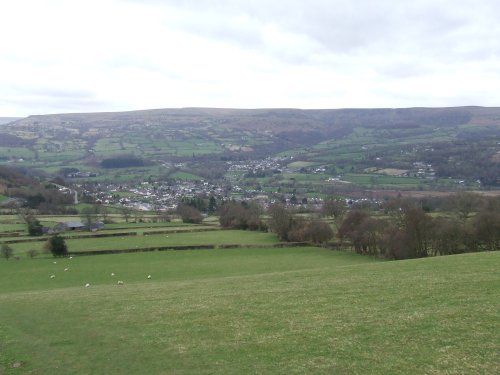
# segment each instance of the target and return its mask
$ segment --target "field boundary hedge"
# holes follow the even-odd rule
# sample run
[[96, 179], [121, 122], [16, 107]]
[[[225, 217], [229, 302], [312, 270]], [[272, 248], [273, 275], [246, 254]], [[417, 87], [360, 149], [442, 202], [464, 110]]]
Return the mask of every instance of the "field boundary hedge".
[[197, 228], [187, 229], [181, 228], [183, 229], [166, 230], [156, 231], [152, 231], [144, 232], [143, 234], [144, 236], [155, 235], [163, 234], [178, 233], [188, 233], [192, 232], [192, 233], [196, 232], [215, 231], [221, 230], [221, 228]]
[[68, 252], [68, 254], [74, 256], [114, 254], [132, 253], [157, 251], [202, 250], [228, 249], [263, 248], [280, 248], [287, 247], [310, 246], [312, 244], [305, 242], [279, 242], [281, 243], [267, 244], [225, 244], [217, 245], [213, 244], [203, 245], [194, 245], [162, 246], [147, 247], [127, 249], [117, 249], [95, 250], [89, 250], [72, 252]]
[[[89, 234], [82, 234], [78, 235], [62, 236], [66, 239], [78, 239], [93, 238], [97, 238], [125, 236], [137, 236], [139, 232], [121, 232], [119, 233], [111, 233]], [[46, 241], [51, 236], [42, 236], [44, 237], [29, 238], [25, 238], [3, 241], [3, 243], [13, 244], [14, 243], [18, 243], [41, 242]]]
[[0, 234], [0, 238], [3, 237], [17, 237], [21, 235], [23, 231], [17, 232], [18, 231], [14, 231], [10, 232], [1, 232]]

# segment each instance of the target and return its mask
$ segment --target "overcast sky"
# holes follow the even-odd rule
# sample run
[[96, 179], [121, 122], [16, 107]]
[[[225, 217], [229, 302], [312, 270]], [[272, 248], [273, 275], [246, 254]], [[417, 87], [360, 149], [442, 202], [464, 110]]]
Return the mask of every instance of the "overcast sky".
[[312, 108], [446, 106], [473, 105], [500, 106], [500, 1], [488, 0], [224, 0], [0, 0], [0, 116], [21, 116], [50, 113], [108, 111], [199, 106], [208, 107], [268, 108], [277, 107]]

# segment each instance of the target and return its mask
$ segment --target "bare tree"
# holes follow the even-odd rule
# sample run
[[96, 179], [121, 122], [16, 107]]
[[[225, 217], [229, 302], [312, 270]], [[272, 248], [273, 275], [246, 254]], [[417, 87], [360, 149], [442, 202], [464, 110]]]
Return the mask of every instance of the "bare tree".
[[179, 204], [177, 208], [177, 213], [181, 218], [184, 223], [188, 223], [197, 224], [201, 223], [203, 219], [203, 217], [200, 211], [194, 207], [187, 205], [183, 204]]
[[500, 247], [500, 213], [489, 211], [485, 211], [479, 213], [474, 219], [474, 225], [476, 236], [479, 242], [486, 250], [491, 251], [498, 250]]
[[83, 208], [82, 208], [80, 216], [81, 216], [82, 223], [85, 225], [86, 229], [90, 231], [97, 221], [98, 217], [97, 213], [97, 209], [94, 207], [85, 207]]
[[326, 222], [317, 220], [312, 220], [307, 225], [306, 234], [309, 240], [317, 244], [324, 244], [332, 238], [334, 234], [332, 229], [330, 225]]
[[282, 205], [278, 204], [274, 204], [269, 207], [268, 213], [270, 217], [269, 222], [269, 228], [278, 235], [279, 239], [284, 241], [288, 240], [288, 233], [292, 226], [293, 218], [291, 213]]
[[479, 211], [482, 199], [480, 195], [476, 193], [468, 192], [459, 192], [451, 198], [452, 209], [454, 209], [457, 213], [458, 218], [463, 221], [467, 221], [470, 217], [473, 212]]
[[324, 201], [321, 211], [322, 215], [328, 217], [332, 217], [335, 226], [337, 230], [338, 230], [344, 218], [347, 209], [346, 205], [345, 200], [339, 197], [330, 197]]
[[128, 207], [123, 207], [122, 210], [122, 215], [126, 222], [128, 223], [130, 218], [132, 214], [132, 209]]

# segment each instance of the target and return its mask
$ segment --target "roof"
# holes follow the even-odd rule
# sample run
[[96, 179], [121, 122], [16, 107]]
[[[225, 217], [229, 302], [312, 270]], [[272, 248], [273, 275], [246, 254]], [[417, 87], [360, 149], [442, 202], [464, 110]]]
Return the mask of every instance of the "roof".
[[79, 221], [74, 221], [70, 222], [66, 222], [65, 225], [69, 228], [75, 228], [84, 227], [83, 223]]

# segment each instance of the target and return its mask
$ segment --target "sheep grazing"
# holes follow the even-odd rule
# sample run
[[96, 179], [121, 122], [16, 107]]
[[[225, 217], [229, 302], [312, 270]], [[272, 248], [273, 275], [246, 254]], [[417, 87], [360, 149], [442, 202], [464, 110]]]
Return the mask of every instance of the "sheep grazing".
[[57, 264], [56, 260], [55, 262], [54, 260], [53, 264]]
[[119, 285], [124, 285], [124, 282], [120, 280], [116, 283]]
[[55, 278], [55, 275], [51, 275], [50, 278], [53, 279]]
[[147, 279], [151, 279], [151, 277], [153, 276], [149, 275], [148, 274]]
[[67, 270], [68, 272], [68, 268], [64, 268], [65, 273]]
[[90, 283], [86, 283], [85, 286], [86, 287], [90, 287]]
[[71, 257], [70, 255], [69, 259], [73, 259], [72, 255]]
[[115, 272], [114, 274], [112, 271], [111, 276], [115, 276]]

